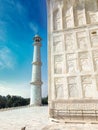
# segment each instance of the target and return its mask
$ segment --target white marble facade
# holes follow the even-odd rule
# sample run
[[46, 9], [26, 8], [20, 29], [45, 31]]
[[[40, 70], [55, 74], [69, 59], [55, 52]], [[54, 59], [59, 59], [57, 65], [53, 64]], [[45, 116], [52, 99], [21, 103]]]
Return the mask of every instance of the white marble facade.
[[77, 99], [98, 99], [98, 0], [47, 0], [48, 6], [48, 39], [49, 37], [48, 46], [48, 71], [49, 77], [48, 75], [49, 95], [49, 101], [50, 107], [52, 101], [64, 100]]

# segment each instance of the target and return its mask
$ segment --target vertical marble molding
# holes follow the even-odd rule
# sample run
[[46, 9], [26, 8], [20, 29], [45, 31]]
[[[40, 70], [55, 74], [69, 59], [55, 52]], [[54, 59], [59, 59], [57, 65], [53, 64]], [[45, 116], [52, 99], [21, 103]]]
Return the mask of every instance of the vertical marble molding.
[[64, 78], [55, 78], [55, 83], [56, 95], [56, 99], [63, 99], [64, 97]]

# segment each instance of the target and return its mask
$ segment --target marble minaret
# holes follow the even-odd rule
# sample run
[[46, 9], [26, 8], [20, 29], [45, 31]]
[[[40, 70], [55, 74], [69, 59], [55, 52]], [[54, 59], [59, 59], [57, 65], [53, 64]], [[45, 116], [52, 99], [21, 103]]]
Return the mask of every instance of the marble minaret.
[[41, 40], [40, 36], [36, 35], [35, 36], [33, 39], [34, 41], [33, 47], [34, 45], [34, 52], [32, 66], [32, 75], [31, 88], [31, 92], [30, 105], [33, 106], [40, 106], [41, 104], [41, 87], [42, 83], [41, 78], [41, 64], [42, 66], [41, 60], [41, 56], [40, 52], [41, 42], [40, 44]]

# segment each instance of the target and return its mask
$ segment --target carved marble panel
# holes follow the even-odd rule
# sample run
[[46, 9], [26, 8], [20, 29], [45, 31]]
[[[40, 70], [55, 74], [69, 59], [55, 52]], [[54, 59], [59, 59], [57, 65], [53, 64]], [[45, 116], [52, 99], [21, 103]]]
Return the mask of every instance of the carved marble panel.
[[53, 43], [53, 51], [56, 53], [62, 52], [63, 50], [63, 43], [62, 38], [63, 40], [62, 36], [56, 36], [55, 38], [54, 36]]
[[64, 82], [64, 78], [62, 77], [57, 77], [59, 78], [55, 78], [55, 84], [63, 84]]
[[82, 81], [82, 83], [89, 84], [93, 83], [92, 82], [92, 78], [91, 75], [86, 75], [88, 76], [83, 76], [81, 77]]
[[63, 6], [63, 0], [58, 1], [60, 0], [53, 0], [52, 5], [52, 9], [55, 10], [60, 6]]
[[58, 1], [54, 0], [53, 0], [52, 5], [52, 9], [54, 10], [58, 7], [59, 3]]
[[62, 28], [61, 17], [60, 10], [58, 8], [55, 12], [54, 10], [53, 17], [53, 21], [54, 25], [52, 26], [54, 26], [54, 30], [60, 30]]
[[73, 77], [75, 76], [71, 77], [68, 77], [68, 84], [76, 84], [77, 80], [77, 77]]
[[93, 52], [93, 56], [96, 57], [98, 57], [98, 50], [94, 50]]
[[77, 65], [76, 54], [72, 53], [73, 54], [67, 54], [67, 62], [66, 60], [67, 64], [67, 71], [68, 73], [72, 73], [77, 72]]
[[62, 65], [63, 67], [62, 63], [55, 63], [55, 74], [62, 74], [63, 72]]
[[54, 43], [62, 41], [63, 36], [61, 35], [57, 35], [59, 36], [55, 36], [53, 39], [53, 41]]
[[73, 27], [74, 26], [72, 18], [69, 16], [70, 17], [66, 17], [66, 24], [67, 28]]
[[92, 90], [92, 84], [83, 84], [84, 96], [86, 98], [91, 98], [92, 96], [91, 92]]
[[54, 73], [57, 74], [62, 74], [63, 72], [63, 63], [64, 65], [63, 60], [63, 56], [62, 55], [58, 55], [54, 57]]
[[73, 11], [73, 7], [68, 8], [65, 12], [65, 27], [70, 28], [70, 27], [74, 27], [74, 22]]
[[83, 52], [85, 53], [79, 53], [79, 57], [80, 61], [79, 64], [80, 62], [80, 71], [86, 72], [91, 71], [92, 71], [91, 62], [91, 58], [90, 60], [89, 53], [87, 52]]
[[73, 60], [71, 61], [67, 61], [67, 67], [68, 73], [73, 73], [77, 71], [76, 64], [77, 66], [76, 61], [77, 60]]
[[96, 0], [85, 0], [86, 6], [86, 10], [90, 12], [96, 12], [96, 11], [98, 8], [98, 1]]
[[62, 46], [62, 42], [56, 42], [54, 45], [54, 51], [55, 53], [60, 52], [62, 52], [62, 48], [63, 50]]
[[92, 87], [93, 89], [92, 79], [91, 75], [86, 75], [88, 76], [83, 76], [81, 77], [83, 90], [84, 92], [84, 97], [87, 98], [92, 96], [91, 93]]
[[98, 75], [96, 75], [96, 86], [98, 92]]
[[98, 12], [89, 12], [90, 23], [94, 23], [98, 22]]
[[98, 57], [94, 59], [95, 68], [98, 72]]
[[71, 6], [69, 7], [67, 7], [66, 14], [67, 17], [72, 15], [73, 11], [73, 7]]
[[71, 60], [76, 59], [76, 54], [74, 53], [70, 53], [68, 54], [67, 55], [67, 60]]
[[79, 26], [84, 25], [86, 24], [85, 11], [84, 9], [80, 10], [77, 11], [78, 23]]
[[63, 99], [64, 97], [64, 95], [63, 90], [64, 92], [63, 85], [61, 84], [57, 84], [56, 87], [56, 99]]
[[93, 57], [94, 63], [95, 71], [98, 71], [98, 50], [97, 50], [93, 52]]
[[88, 48], [88, 44], [87, 39], [86, 32], [82, 31], [84, 32], [78, 32], [77, 35], [77, 42], [79, 49], [87, 49]]
[[80, 59], [81, 69], [81, 70], [86, 72], [87, 71], [91, 71], [91, 68], [89, 59]]
[[72, 98], [78, 97], [78, 88], [77, 81], [77, 77], [69, 77], [68, 79], [68, 83], [69, 93], [69, 97]]
[[63, 57], [64, 59], [63, 55], [57, 55], [54, 57], [54, 61], [57, 62], [63, 62]]
[[98, 47], [98, 30], [92, 30], [90, 33], [91, 41], [92, 47]]
[[55, 85], [56, 95], [56, 99], [63, 99], [64, 97], [64, 78], [59, 78], [61, 77], [55, 79]]
[[74, 42], [75, 43], [73, 34], [72, 33], [70, 34], [66, 34], [65, 37], [65, 46], [66, 50], [74, 50], [75, 48]]

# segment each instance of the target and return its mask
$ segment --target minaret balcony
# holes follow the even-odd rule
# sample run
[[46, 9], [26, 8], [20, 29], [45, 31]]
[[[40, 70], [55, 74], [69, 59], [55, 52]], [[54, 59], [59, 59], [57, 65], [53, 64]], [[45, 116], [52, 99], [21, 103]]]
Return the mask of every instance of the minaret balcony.
[[44, 83], [41, 81], [35, 81], [30, 83], [32, 85], [42, 85]]
[[32, 62], [33, 65], [37, 65], [41, 66], [42, 64], [42, 62], [38, 61], [34, 62]]

